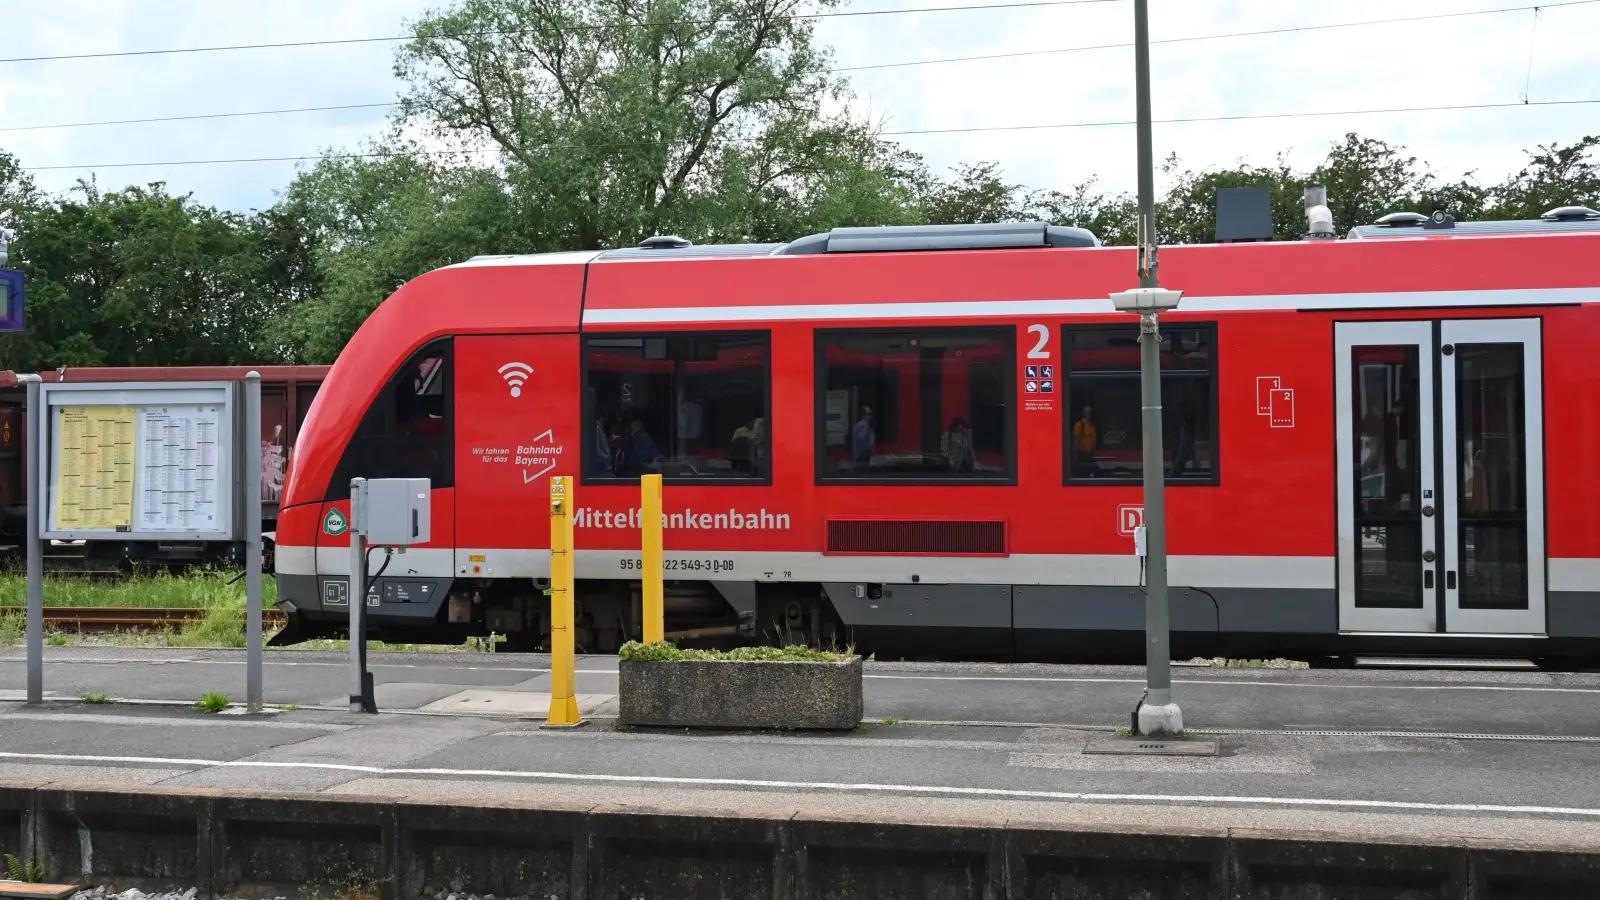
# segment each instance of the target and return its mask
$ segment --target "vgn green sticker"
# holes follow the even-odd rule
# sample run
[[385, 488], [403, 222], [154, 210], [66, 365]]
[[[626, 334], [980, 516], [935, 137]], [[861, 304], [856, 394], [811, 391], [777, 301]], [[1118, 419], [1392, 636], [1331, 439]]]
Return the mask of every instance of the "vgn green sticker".
[[329, 510], [324, 519], [324, 530], [327, 535], [337, 536], [343, 534], [348, 528], [347, 518], [337, 508]]

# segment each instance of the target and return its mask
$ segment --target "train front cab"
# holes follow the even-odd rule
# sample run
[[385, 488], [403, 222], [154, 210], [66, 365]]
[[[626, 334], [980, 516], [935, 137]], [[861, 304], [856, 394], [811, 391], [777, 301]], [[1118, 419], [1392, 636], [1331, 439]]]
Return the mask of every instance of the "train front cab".
[[[455, 643], [500, 623], [485, 619], [484, 600], [503, 601], [502, 590], [513, 583], [528, 595], [548, 573], [548, 553], [518, 552], [514, 565], [493, 571], [474, 547], [506, 546], [510, 533], [486, 539], [495, 522], [536, 518], [544, 529], [531, 547], [548, 546], [547, 516], [494, 491], [474, 495], [486, 509], [464, 521], [458, 515], [462, 454], [470, 452], [511, 465], [519, 447], [501, 445], [508, 426], [568, 429], [576, 424], [576, 412], [565, 412], [566, 420], [546, 420], [558, 401], [552, 393], [520, 389], [516, 383], [538, 372], [564, 373], [572, 362], [583, 283], [583, 263], [593, 254], [548, 254], [511, 260], [472, 261], [415, 278], [385, 301], [358, 330], [330, 372], [307, 417], [298, 451], [288, 468], [280, 517], [277, 565], [280, 603], [291, 616], [278, 645], [342, 633], [348, 621], [350, 478], [427, 477], [432, 485], [431, 542], [388, 556], [380, 549], [369, 552], [369, 573], [376, 575], [368, 599], [372, 636], [380, 640]], [[510, 396], [515, 389], [525, 402], [513, 409], [495, 408], [490, 396]], [[485, 373], [477, 363], [510, 352]], [[532, 610], [532, 597], [521, 596], [516, 608]], [[502, 367], [507, 361], [522, 364], [514, 371]], [[479, 487], [465, 474], [468, 489]]]

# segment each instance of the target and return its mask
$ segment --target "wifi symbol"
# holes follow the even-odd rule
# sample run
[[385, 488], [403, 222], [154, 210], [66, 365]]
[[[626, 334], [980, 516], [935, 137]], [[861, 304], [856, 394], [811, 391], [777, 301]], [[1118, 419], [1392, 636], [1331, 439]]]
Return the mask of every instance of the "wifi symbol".
[[498, 370], [504, 380], [510, 387], [511, 397], [519, 397], [521, 393], [521, 387], [533, 371], [532, 367], [525, 363], [519, 362], [512, 362], [501, 366]]

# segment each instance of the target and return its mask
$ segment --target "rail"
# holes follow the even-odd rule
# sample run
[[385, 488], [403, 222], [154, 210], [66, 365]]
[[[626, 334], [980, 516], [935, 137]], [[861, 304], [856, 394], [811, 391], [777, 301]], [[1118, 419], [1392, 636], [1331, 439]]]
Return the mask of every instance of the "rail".
[[[205, 608], [57, 607], [44, 608], [45, 623], [59, 631], [73, 631], [81, 633], [100, 633], [127, 630], [152, 630], [164, 628], [176, 628], [203, 619], [209, 611]], [[284, 620], [282, 611], [267, 608], [263, 613], [263, 628], [281, 627]], [[26, 616], [26, 608], [21, 606], [0, 606], [0, 616], [11, 615]]]

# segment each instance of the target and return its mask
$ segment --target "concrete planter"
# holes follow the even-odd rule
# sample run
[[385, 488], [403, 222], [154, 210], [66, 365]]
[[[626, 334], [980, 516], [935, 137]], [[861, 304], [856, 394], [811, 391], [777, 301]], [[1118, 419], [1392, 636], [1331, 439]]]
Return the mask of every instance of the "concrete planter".
[[747, 729], [854, 729], [863, 717], [863, 664], [859, 656], [840, 662], [712, 661], [619, 661], [619, 723], [630, 726]]

